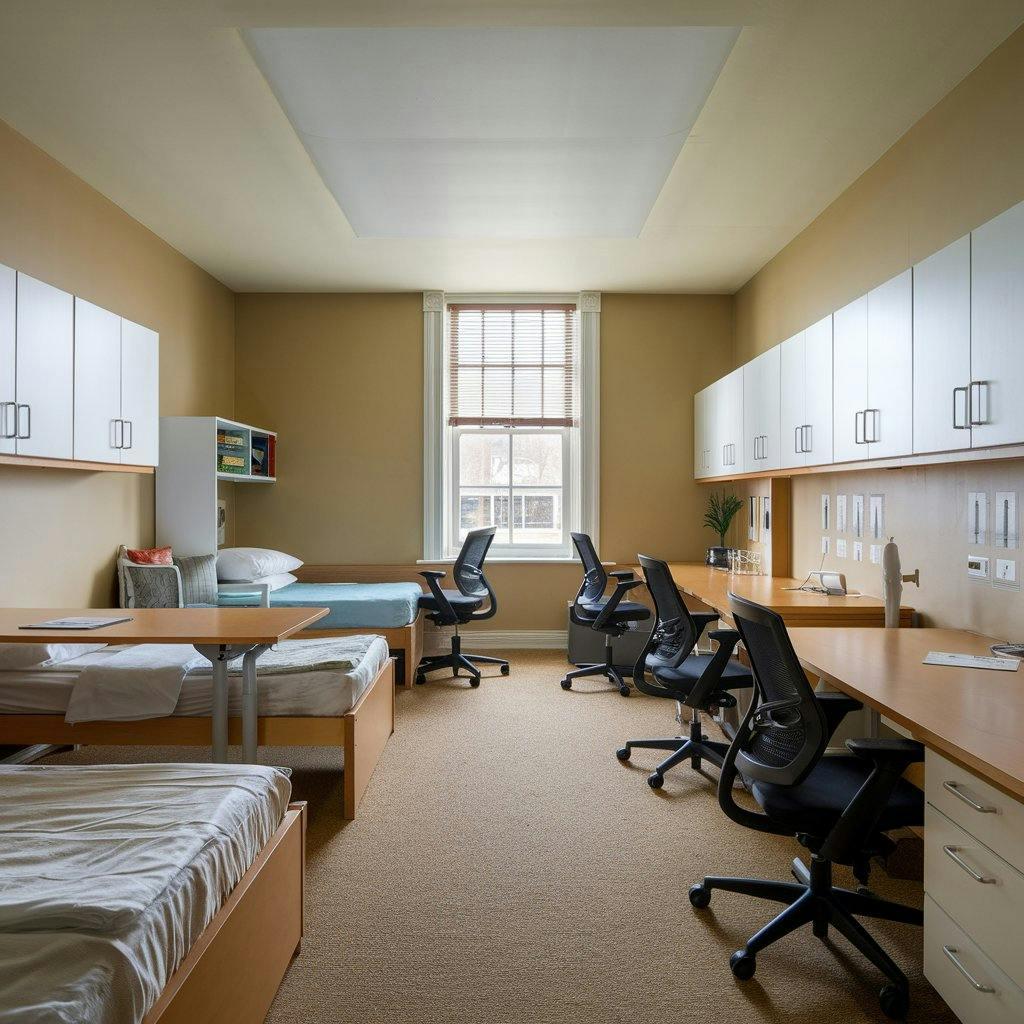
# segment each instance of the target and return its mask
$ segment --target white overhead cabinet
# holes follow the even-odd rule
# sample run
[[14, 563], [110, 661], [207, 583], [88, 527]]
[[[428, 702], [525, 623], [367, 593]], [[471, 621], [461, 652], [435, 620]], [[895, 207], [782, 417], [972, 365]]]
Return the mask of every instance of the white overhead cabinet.
[[74, 371], [73, 336], [73, 295], [19, 272], [17, 277], [16, 346], [16, 455], [69, 459], [73, 456], [73, 375]]
[[75, 298], [75, 373], [74, 458], [78, 460], [137, 465], [156, 465], [158, 458], [158, 334], [84, 300]]
[[780, 346], [776, 346], [747, 363], [743, 369], [743, 404], [744, 472], [754, 472], [779, 468], [780, 430]]
[[867, 360], [867, 296], [862, 296], [835, 312], [833, 316], [833, 432], [834, 458], [836, 462], [844, 462], [868, 457], [865, 447], [863, 419], [868, 403]]
[[780, 452], [779, 465], [785, 469], [830, 463], [832, 459], [833, 381], [832, 366], [833, 354], [832, 319], [831, 315], [780, 344]]
[[709, 399], [710, 387], [697, 393], [694, 397], [694, 476], [699, 479], [711, 475], [711, 450], [709, 438], [710, 434], [707, 418], [709, 409], [712, 408]]
[[725, 475], [743, 472], [744, 367], [740, 367], [718, 381], [709, 391], [712, 408], [707, 420], [712, 427], [711, 444], [712, 451], [710, 476]]
[[919, 263], [913, 268], [913, 451], [920, 454], [965, 449], [971, 447], [971, 432], [969, 402], [971, 374], [971, 238], [967, 235]]
[[15, 454], [17, 415], [16, 388], [16, 272], [10, 268], [0, 265], [0, 454]]
[[973, 231], [971, 238], [971, 373], [968, 392], [972, 442], [974, 448], [1024, 442], [1024, 203], [1020, 203]]

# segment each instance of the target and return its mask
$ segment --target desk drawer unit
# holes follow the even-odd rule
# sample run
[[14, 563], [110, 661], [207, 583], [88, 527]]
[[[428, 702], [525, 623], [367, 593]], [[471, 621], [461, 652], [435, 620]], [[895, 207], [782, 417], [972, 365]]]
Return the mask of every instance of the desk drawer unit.
[[925, 975], [965, 1024], [1024, 1020], [1024, 812], [1024, 805], [930, 750], [926, 754], [925, 903]]

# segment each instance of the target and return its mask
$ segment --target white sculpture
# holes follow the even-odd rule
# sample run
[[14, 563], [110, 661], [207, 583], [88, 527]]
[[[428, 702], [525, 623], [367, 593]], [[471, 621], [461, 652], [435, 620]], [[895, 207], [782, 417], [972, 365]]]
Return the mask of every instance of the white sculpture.
[[900, 607], [903, 588], [903, 582], [911, 582], [920, 587], [919, 570], [911, 574], [903, 575], [898, 547], [891, 536], [883, 551], [882, 568], [885, 614], [884, 623], [886, 628], [897, 628], [900, 624]]

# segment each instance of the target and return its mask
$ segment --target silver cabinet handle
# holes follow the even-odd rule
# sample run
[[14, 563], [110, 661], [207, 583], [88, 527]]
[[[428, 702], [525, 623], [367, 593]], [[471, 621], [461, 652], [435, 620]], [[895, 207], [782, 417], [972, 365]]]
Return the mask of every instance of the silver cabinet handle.
[[[875, 408], [865, 409], [865, 442], [870, 443], [877, 443], [880, 439], [880, 433], [878, 429], [880, 418], [880, 410]], [[871, 414], [872, 429], [870, 437], [867, 436], [867, 413]]]
[[957, 782], [953, 781], [944, 781], [941, 786], [947, 791], [979, 813], [997, 813], [997, 808], [979, 803], [961, 791]]
[[[28, 404], [17, 404], [16, 430], [15, 437], [18, 439], [27, 439], [31, 438], [31, 406]], [[26, 413], [26, 426], [24, 434], [21, 431], [21, 413], [23, 409]]]
[[[952, 427], [959, 430], [970, 429], [969, 416], [969, 409], [970, 401], [968, 395], [969, 389], [968, 385], [963, 387], [955, 387], [952, 391], [952, 400], [953, 404], [952, 415]], [[964, 421], [962, 424], [957, 422], [957, 395], [961, 393], [964, 395]]]
[[813, 449], [813, 424], [807, 424], [801, 429], [807, 431], [806, 438], [808, 439], [804, 442], [803, 453], [811, 453]]
[[855, 444], [863, 444], [867, 442], [862, 438], [860, 429], [861, 425], [861, 417], [865, 416], [865, 411], [859, 411], [855, 413]]
[[133, 446], [133, 421], [125, 420], [121, 422], [127, 426], [128, 433], [127, 434], [127, 441], [122, 445], [126, 449], [131, 449]]
[[122, 420], [114, 418], [111, 422], [111, 448], [120, 449], [123, 445], [123, 433]]
[[800, 425], [794, 428], [794, 453], [798, 454], [803, 453], [804, 449], [803, 448], [802, 433], [803, 429]]
[[[15, 401], [0, 403], [0, 436], [4, 439], [13, 439], [17, 437], [18, 415], [18, 407]], [[13, 427], [8, 428], [8, 409], [14, 410]]]
[[[970, 425], [985, 425], [988, 421], [988, 395], [989, 381], [972, 381], [969, 386], [968, 421]], [[975, 405], [975, 388], [977, 388], [978, 401]]]
[[996, 991], [993, 987], [985, 985], [977, 981], [967, 969], [957, 955], [959, 952], [958, 948], [943, 945], [942, 950], [944, 954], [975, 990], [980, 993], [992, 994]]
[[976, 871], [964, 860], [958, 855], [962, 848], [945, 844], [942, 848], [944, 853], [973, 879], [980, 884], [995, 884], [996, 879], [983, 876]]

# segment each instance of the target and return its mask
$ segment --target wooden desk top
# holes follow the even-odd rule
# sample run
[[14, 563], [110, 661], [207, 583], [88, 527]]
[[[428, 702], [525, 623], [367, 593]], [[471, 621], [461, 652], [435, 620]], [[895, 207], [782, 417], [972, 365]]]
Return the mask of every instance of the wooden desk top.
[[793, 645], [804, 667], [906, 729], [913, 737], [1019, 799], [1024, 800], [1024, 665], [1016, 673], [921, 664], [928, 651], [989, 655], [993, 638], [957, 630], [928, 628], [908, 629], [871, 629], [797, 628], [789, 630]]
[[[777, 577], [736, 575], [698, 563], [671, 563], [670, 568], [674, 581], [682, 591], [724, 614], [729, 614], [729, 591], [770, 608], [780, 614], [789, 626], [882, 626], [884, 622], [884, 601], [869, 595], [834, 597], [795, 590], [804, 580]], [[901, 625], [912, 626], [913, 608], [901, 607]]]
[[[121, 644], [142, 643], [234, 644], [239, 645], [276, 643], [328, 614], [328, 608], [279, 608], [104, 609], [0, 609], [0, 643], [78, 643], [104, 642]], [[68, 617], [99, 616], [112, 617], [130, 615], [132, 620], [93, 630], [19, 630], [20, 625]]]

